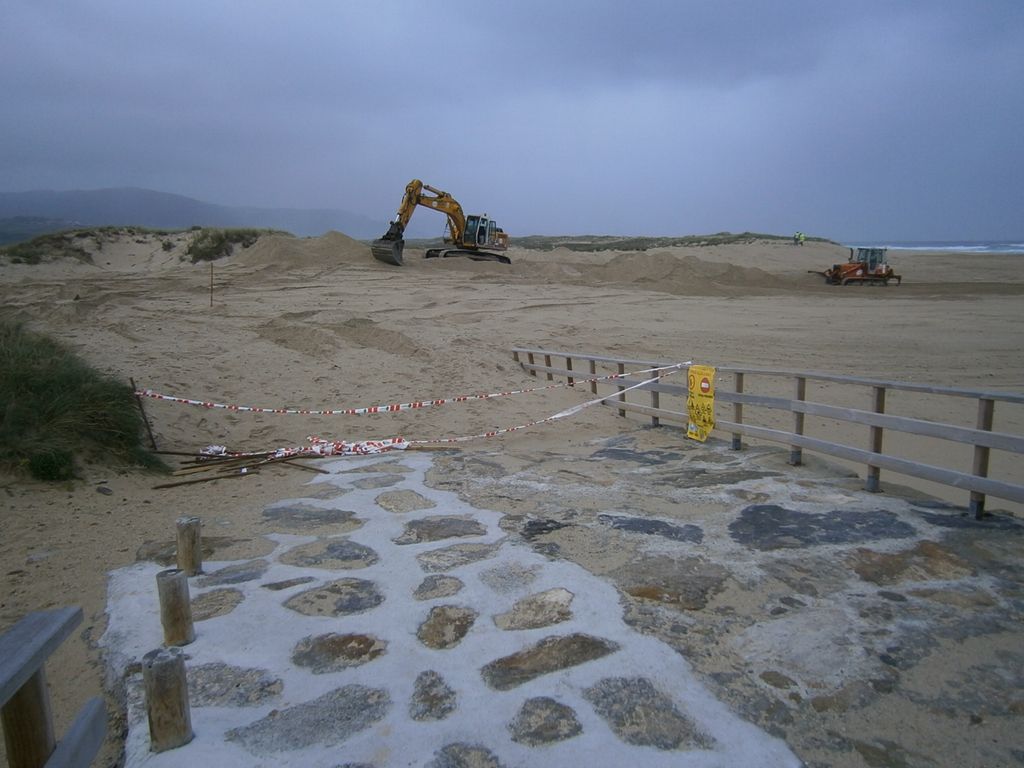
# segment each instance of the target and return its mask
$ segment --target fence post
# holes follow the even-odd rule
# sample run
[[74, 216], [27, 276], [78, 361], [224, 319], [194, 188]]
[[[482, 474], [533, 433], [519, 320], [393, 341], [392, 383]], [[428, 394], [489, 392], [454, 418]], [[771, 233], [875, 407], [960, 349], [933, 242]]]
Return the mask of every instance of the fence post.
[[[733, 420], [735, 424], [743, 424], [743, 403], [736, 401], [733, 406]], [[740, 372], [735, 372], [735, 393], [742, 394], [744, 390], [744, 373]], [[742, 450], [742, 435], [739, 433], [732, 433], [731, 450]]]
[[[551, 356], [548, 354], [544, 354], [544, 363], [547, 368], [551, 369]], [[553, 380], [553, 375], [549, 370], [546, 375], [547, 380]]]
[[[978, 407], [977, 426], [979, 430], [991, 431], [993, 426], [994, 406], [994, 401], [986, 398], [979, 398]], [[973, 466], [973, 475], [980, 477], [987, 477], [990, 452], [989, 447], [977, 445], [974, 447]], [[984, 515], [986, 495], [972, 490], [970, 494], [970, 503], [969, 507], [977, 520], [981, 520]]]
[[44, 669], [41, 665], [36, 671], [2, 707], [2, 720], [9, 768], [41, 768], [53, 752], [56, 745]]
[[589, 364], [589, 375], [591, 379], [590, 388], [592, 394], [597, 394], [597, 381], [595, 380], [597, 376], [596, 365], [596, 361], [590, 359]]
[[[806, 396], [806, 377], [796, 377], [795, 400], [801, 402], [805, 400]], [[801, 411], [794, 411], [794, 435], [804, 435], [804, 420], [805, 414]], [[794, 466], [798, 466], [802, 464], [802, 447], [795, 445], [791, 445], [790, 458], [789, 463]]]
[[[566, 369], [571, 372], [573, 369], [572, 358], [566, 355]], [[567, 378], [569, 387], [574, 386], [575, 380], [573, 376], [569, 375]]]
[[[621, 402], [625, 402], [626, 398], [624, 392], [625, 386], [621, 385], [617, 386], [619, 394], [617, 399]], [[618, 375], [621, 375], [625, 373], [625, 363], [618, 363], [617, 368]], [[618, 414], [621, 417], [625, 417], [626, 411], [623, 409], [619, 409]]]
[[[656, 390], [651, 390], [651, 404], [652, 408], [656, 409], [660, 408], [660, 393]], [[651, 419], [653, 427], [660, 427], [660, 418], [653, 415]], [[660, 376], [654, 384], [656, 386], [659, 381], [660, 383]]]
[[[865, 488], [868, 492], [877, 493], [880, 489], [880, 468], [869, 464], [867, 470]], [[869, 449], [875, 453], [881, 453], [883, 444], [883, 427], [871, 426], [869, 440], [870, 444]], [[873, 391], [873, 409], [875, 413], [884, 413], [886, 391], [884, 387], [874, 386]]]
[[531, 368], [529, 372], [530, 375], [536, 377], [536, 371], [531, 367], [535, 364], [535, 360], [533, 352], [527, 352], [527, 358], [529, 365], [530, 363]]

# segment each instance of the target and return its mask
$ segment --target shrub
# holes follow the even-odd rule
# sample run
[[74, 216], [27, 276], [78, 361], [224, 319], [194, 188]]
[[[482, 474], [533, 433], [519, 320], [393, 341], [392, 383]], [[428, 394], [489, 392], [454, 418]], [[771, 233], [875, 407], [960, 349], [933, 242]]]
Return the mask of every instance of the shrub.
[[13, 263], [36, 264], [63, 258], [74, 258], [86, 263], [92, 263], [92, 257], [80, 244], [74, 241], [78, 236], [72, 233], [61, 233], [46, 234], [36, 237], [31, 240], [6, 246], [3, 250]]
[[40, 480], [60, 480], [72, 477], [75, 456], [92, 453], [153, 468], [162, 466], [160, 461], [141, 446], [144, 424], [132, 391], [128, 385], [96, 371], [60, 343], [48, 337], [27, 331], [20, 324], [0, 320], [0, 462], [10, 467], [24, 469]]
[[243, 248], [247, 248], [254, 244], [262, 234], [288, 234], [282, 232], [266, 229], [241, 228], [231, 229], [213, 229], [207, 228], [201, 230], [192, 240], [186, 250], [186, 255], [190, 258], [192, 263], [215, 260], [231, 255], [234, 245], [238, 244]]

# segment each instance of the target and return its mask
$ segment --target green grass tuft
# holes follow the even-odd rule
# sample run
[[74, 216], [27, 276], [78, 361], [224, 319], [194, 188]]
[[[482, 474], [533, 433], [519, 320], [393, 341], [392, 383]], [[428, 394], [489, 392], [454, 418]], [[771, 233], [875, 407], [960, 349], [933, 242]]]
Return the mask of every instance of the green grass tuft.
[[151, 468], [162, 467], [160, 460], [145, 450], [141, 443], [144, 425], [131, 387], [98, 372], [57, 341], [45, 336], [27, 331], [21, 324], [0, 320], [0, 462], [10, 468], [26, 470], [39, 480], [63, 480], [73, 476], [75, 457], [94, 454]]
[[198, 230], [186, 249], [186, 254], [193, 264], [203, 261], [211, 261], [230, 256], [236, 243], [243, 248], [247, 248], [254, 244], [260, 236], [271, 234], [286, 235], [290, 233], [267, 229], [240, 228], [224, 229], [203, 228]]

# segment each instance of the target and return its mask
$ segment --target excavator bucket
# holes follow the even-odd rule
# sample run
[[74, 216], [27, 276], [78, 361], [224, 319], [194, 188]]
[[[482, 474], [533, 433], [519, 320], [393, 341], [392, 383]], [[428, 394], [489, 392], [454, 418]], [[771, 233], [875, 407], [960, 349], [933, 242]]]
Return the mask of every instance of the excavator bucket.
[[403, 232], [404, 228], [397, 220], [390, 224], [388, 231], [380, 238], [371, 243], [371, 254], [379, 261], [396, 266], [404, 266], [402, 257], [404, 246]]
[[404, 239], [391, 240], [386, 238], [382, 238], [374, 241], [371, 245], [371, 251], [374, 258], [382, 262], [395, 266], [403, 266], [403, 259]]

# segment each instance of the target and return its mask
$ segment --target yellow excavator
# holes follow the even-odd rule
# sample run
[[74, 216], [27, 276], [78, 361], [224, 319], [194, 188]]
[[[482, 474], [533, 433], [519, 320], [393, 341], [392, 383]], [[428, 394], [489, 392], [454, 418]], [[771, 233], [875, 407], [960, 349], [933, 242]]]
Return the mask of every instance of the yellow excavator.
[[443, 212], [447, 217], [447, 233], [444, 239], [446, 247], [429, 249], [424, 253], [425, 258], [439, 258], [462, 256], [481, 261], [494, 261], [506, 264], [511, 264], [509, 257], [494, 251], [505, 251], [508, 246], [508, 235], [485, 215], [465, 215], [461, 206], [451, 195], [414, 179], [408, 184], [396, 216], [383, 236], [371, 244], [372, 255], [378, 260], [396, 266], [403, 266], [404, 231], [417, 206], [422, 206]]

